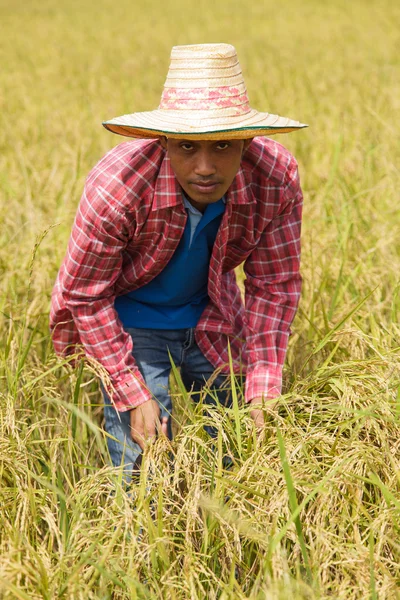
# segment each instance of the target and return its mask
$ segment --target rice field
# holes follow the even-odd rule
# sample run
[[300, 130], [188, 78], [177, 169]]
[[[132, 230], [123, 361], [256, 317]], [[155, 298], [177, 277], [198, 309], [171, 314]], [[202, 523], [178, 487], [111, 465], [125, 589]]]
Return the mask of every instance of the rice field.
[[[0, 597], [5, 600], [240, 599], [259, 600], [400, 599], [400, 286], [399, 141], [400, 81], [399, 36], [400, 6], [392, 0], [273, 2], [269, 0], [211, 2], [184, 0], [145, 3], [103, 0], [20, 1], [0, 0], [0, 273]], [[121, 484], [121, 473], [108, 464], [96, 370], [84, 363], [73, 369], [54, 356], [48, 329], [49, 300], [87, 172], [109, 148], [125, 140], [102, 129], [101, 121], [121, 114], [157, 108], [172, 45], [222, 41], [236, 45], [252, 105], [258, 109], [291, 117], [310, 124], [309, 129], [277, 138], [298, 158], [305, 199], [302, 260], [303, 294], [288, 350], [283, 396], [261, 435], [257, 438], [239, 386], [232, 380], [236, 401], [232, 410], [203, 416], [180, 386], [178, 373], [172, 383], [176, 410], [174, 442], [160, 439], [146, 453], [141, 478], [128, 496]], [[214, 446], [202, 428], [210, 418], [219, 430]], [[222, 468], [225, 453], [233, 458], [232, 470]]]

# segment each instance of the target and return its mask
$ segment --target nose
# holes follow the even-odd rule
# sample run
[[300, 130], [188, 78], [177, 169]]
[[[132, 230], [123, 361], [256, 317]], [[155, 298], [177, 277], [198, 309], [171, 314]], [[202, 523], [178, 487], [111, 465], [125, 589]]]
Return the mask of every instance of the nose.
[[207, 150], [202, 150], [197, 153], [196, 158], [196, 162], [194, 170], [196, 175], [202, 177], [208, 177], [212, 176], [216, 174], [216, 167], [213, 160], [212, 154], [206, 151]]

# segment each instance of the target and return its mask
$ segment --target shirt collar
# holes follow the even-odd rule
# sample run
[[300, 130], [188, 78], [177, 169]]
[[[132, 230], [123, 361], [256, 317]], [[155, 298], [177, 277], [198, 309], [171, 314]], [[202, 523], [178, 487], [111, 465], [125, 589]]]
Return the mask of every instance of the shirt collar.
[[168, 207], [179, 206], [183, 207], [182, 190], [177, 180], [170, 164], [170, 160], [164, 151], [164, 157], [157, 177], [153, 199], [152, 210], [157, 210]]
[[190, 211], [189, 212], [195, 215], [201, 215], [202, 217], [202, 213], [191, 204], [186, 197], [184, 193], [182, 193], [183, 198], [183, 202], [186, 209]]
[[[201, 212], [191, 204], [184, 193], [182, 193], [184, 206], [187, 209], [193, 214], [199, 216], [203, 216], [204, 213]], [[225, 196], [223, 196], [220, 200], [225, 206], [226, 202]]]
[[242, 164], [237, 173], [231, 185], [225, 195], [227, 203], [243, 205], [257, 203], [252, 191], [251, 178], [250, 173], [246, 170]]

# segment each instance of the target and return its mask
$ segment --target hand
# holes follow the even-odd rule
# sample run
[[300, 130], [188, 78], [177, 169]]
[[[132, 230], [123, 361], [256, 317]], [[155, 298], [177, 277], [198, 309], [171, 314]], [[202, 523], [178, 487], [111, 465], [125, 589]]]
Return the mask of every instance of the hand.
[[267, 410], [272, 412], [276, 406], [277, 402], [271, 403], [271, 400], [268, 401], [268, 407], [265, 407], [265, 400], [262, 396], [251, 400], [249, 405], [259, 406], [263, 406], [266, 408], [255, 408], [249, 411], [255, 425], [255, 428], [259, 431], [262, 429], [265, 423], [264, 413], [266, 409]]
[[155, 437], [157, 431], [160, 431], [167, 436], [167, 429], [168, 417], [163, 417], [160, 424], [160, 408], [158, 404], [155, 400], [151, 399], [138, 406], [130, 411], [131, 438], [135, 442], [144, 450], [145, 445], [148, 440]]

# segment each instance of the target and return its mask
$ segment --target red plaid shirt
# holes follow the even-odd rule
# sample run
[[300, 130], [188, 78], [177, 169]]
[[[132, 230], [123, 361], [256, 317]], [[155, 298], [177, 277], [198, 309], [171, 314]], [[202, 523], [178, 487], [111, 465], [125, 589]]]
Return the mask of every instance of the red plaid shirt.
[[[122, 143], [106, 154], [89, 174], [75, 220], [66, 256], [59, 272], [52, 296], [51, 325], [56, 353], [65, 356], [76, 351], [76, 345], [83, 345], [85, 352], [103, 365], [109, 374], [116, 408], [124, 412], [151, 398], [132, 355], [132, 339], [124, 330], [114, 308], [114, 298], [144, 285], [162, 271], [174, 253], [183, 233], [187, 218], [181, 191], [165, 151], [157, 140], [139, 140]], [[283, 366], [291, 324], [297, 308], [301, 285], [299, 270], [302, 196], [296, 162], [290, 153], [278, 143], [266, 138], [255, 138], [243, 156], [240, 168], [226, 195], [226, 209], [216, 238], [210, 263], [208, 291], [210, 300], [196, 328], [196, 340], [203, 353], [216, 368], [229, 373], [228, 340], [235, 369], [246, 373], [246, 401], [262, 396], [272, 398], [280, 395]], [[246, 276], [244, 305], [233, 270], [242, 262]]]

